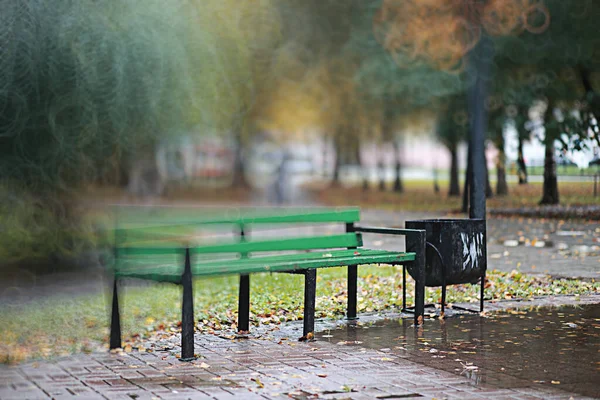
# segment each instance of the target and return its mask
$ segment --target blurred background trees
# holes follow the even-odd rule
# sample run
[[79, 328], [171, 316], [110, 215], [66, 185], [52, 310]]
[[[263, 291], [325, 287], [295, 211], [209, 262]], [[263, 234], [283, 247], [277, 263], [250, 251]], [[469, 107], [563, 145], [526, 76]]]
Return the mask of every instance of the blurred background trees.
[[[560, 203], [557, 166], [566, 154], [583, 168], [600, 145], [597, 116], [600, 112], [600, 53], [595, 25], [600, 9], [598, 1], [524, 0], [256, 0], [244, 2], [229, 0], [192, 0], [180, 1], [136, 0], [125, 2], [0, 0], [0, 169], [1, 223], [2, 261], [30, 257], [35, 243], [47, 244], [36, 250], [35, 258], [57, 253], [76, 253], [87, 246], [89, 229], [77, 212], [83, 187], [130, 187], [136, 194], [161, 193], [171, 177], [157, 156], [174, 147], [171, 164], [187, 163], [183, 174], [192, 178], [209, 146], [195, 144], [210, 136], [225, 142], [212, 161], [231, 171], [225, 183], [237, 188], [253, 186], [275, 170], [251, 167], [259, 162], [278, 164], [256, 149], [269, 145], [289, 148], [299, 157], [301, 143], [306, 147], [312, 178], [335, 186], [354, 176], [364, 190], [392, 190], [400, 194], [411, 185], [403, 177], [417, 158], [430, 168], [448, 171], [448, 197], [461, 195], [461, 170], [468, 169], [469, 112], [466, 93], [474, 81], [467, 64], [481, 38], [489, 38], [490, 73], [485, 78], [490, 94], [482, 100], [488, 117], [487, 134], [497, 196], [508, 196], [511, 176], [526, 185], [530, 178], [524, 149], [531, 144], [544, 145], [542, 204]], [[447, 166], [437, 159], [439, 154], [415, 145], [434, 141], [447, 150]]]

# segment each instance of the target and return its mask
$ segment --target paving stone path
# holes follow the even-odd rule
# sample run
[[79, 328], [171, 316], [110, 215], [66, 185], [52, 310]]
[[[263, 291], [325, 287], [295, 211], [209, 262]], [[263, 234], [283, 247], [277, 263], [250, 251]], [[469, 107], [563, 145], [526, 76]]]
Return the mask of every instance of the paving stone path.
[[197, 335], [196, 346], [203, 357], [191, 363], [181, 363], [175, 356], [162, 352], [148, 353], [79, 355], [62, 359], [51, 363], [29, 364], [16, 367], [2, 367], [0, 377], [0, 399], [64, 399], [76, 397], [84, 399], [268, 399], [276, 398], [375, 399], [409, 398], [462, 399], [569, 399], [584, 398], [552, 387], [523, 382], [513, 382], [514, 387], [504, 388], [486, 384], [476, 385], [466, 377], [428, 367], [384, 352], [362, 348], [338, 346], [326, 342], [296, 343], [292, 346], [269, 341], [249, 339], [238, 341], [225, 340], [215, 336]]
[[[300, 324], [292, 324], [275, 330], [271, 337], [239, 339], [210, 335], [196, 335], [195, 346], [200, 358], [190, 363], [181, 362], [177, 359], [179, 338], [176, 334], [162, 344], [168, 344], [163, 351], [119, 353], [100, 352], [71, 356], [48, 362], [33, 362], [16, 366], [0, 366], [0, 400], [33, 399], [68, 399], [76, 397], [86, 399], [272, 399], [282, 398], [305, 399], [382, 399], [405, 398], [454, 399], [582, 399], [587, 398], [562, 390], [557, 386], [540, 384], [500, 373], [489, 374], [482, 379], [476, 379], [468, 369], [459, 374], [425, 365], [414, 360], [421, 355], [417, 352], [393, 352], [357, 346], [342, 346], [322, 340], [306, 343], [294, 341], [301, 329]], [[550, 296], [527, 302], [504, 301], [487, 304], [487, 309], [491, 311], [522, 306], [534, 306], [556, 304], [588, 304], [600, 302], [600, 296]], [[341, 322], [320, 321], [317, 327], [332, 329]], [[382, 315], [361, 315], [362, 323], [381, 319]], [[400, 315], [388, 314], [384, 317], [396, 317]]]

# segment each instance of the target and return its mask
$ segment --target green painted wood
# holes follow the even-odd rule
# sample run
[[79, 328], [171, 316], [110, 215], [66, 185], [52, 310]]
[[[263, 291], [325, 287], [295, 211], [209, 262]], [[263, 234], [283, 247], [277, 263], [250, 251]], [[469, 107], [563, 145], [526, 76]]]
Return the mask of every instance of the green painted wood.
[[[415, 253], [408, 253], [392, 252], [381, 250], [344, 250], [283, 255], [251, 258], [245, 259], [193, 262], [192, 271], [193, 276], [213, 276], [229, 274], [243, 274], [261, 272], [275, 272], [352, 265], [391, 263], [396, 264], [415, 260]], [[163, 256], [161, 261], [154, 259], [154, 264], [150, 263], [150, 259], [145, 260], [138, 257], [128, 260], [120, 260], [119, 266], [115, 272], [118, 277], [135, 277], [154, 280], [172, 282], [178, 282], [181, 274], [181, 266], [177, 256], [172, 257], [168, 260]]]
[[[384, 250], [352, 249], [344, 249], [342, 250], [334, 250], [314, 252], [307, 252], [288, 254], [262, 255], [242, 259], [236, 256], [235, 258], [231, 257], [218, 259], [212, 258], [208, 259], [199, 257], [194, 257], [193, 261], [194, 265], [208, 269], [234, 263], [245, 263], [249, 265], [254, 263], [269, 262], [289, 262], [314, 259], [318, 260], [329, 257], [373, 256], [388, 254], [391, 252]], [[169, 269], [171, 265], [179, 265], [183, 255], [183, 249], [179, 249], [179, 254], [145, 255], [121, 256], [118, 261], [118, 269], [131, 268], [149, 268], [165, 266]]]
[[[114, 207], [114, 213], [118, 216], [120, 223], [148, 225], [146, 224], [164, 224], [166, 220], [170, 224], [207, 223], [254, 223], [303, 222], [298, 220], [304, 218], [307, 222], [319, 222], [321, 218], [327, 218], [332, 222], [358, 222], [360, 213], [360, 209], [356, 207], [276, 207], [197, 207], [163, 206], [148, 206], [132, 205]], [[282, 218], [288, 218], [284, 222]]]
[[[357, 247], [362, 246], [362, 234], [352, 233], [345, 234], [324, 236], [311, 236], [296, 238], [286, 238], [273, 240], [251, 241], [201, 246], [191, 247], [192, 254], [229, 253], [243, 253], [273, 251], [306, 250], [334, 248]], [[170, 244], [164, 244], [151, 247], [121, 247], [117, 248], [119, 255], [139, 255], [143, 256], [148, 255], [175, 254], [181, 253], [183, 247]]]
[[323, 258], [289, 262], [280, 261], [273, 263], [257, 262], [257, 263], [242, 265], [227, 265], [220, 268], [210, 269], [193, 267], [193, 273], [196, 276], [210, 276], [226, 274], [235, 274], [264, 272], [298, 270], [318, 268], [355, 265], [390, 263], [395, 264], [407, 261], [412, 261], [414, 258], [414, 253], [401, 253], [389, 252], [388, 254], [384, 254], [368, 256], [328, 257]]
[[159, 237], [163, 235], [176, 235], [180, 232], [190, 232], [190, 227], [206, 225], [237, 224], [243, 225], [252, 224], [309, 223], [332, 223], [336, 222], [345, 223], [357, 222], [360, 218], [360, 212], [359, 208], [337, 209], [328, 208], [324, 209], [308, 209], [295, 209], [288, 213], [271, 209], [270, 214], [266, 212], [259, 214], [249, 212], [230, 215], [203, 215], [199, 217], [191, 214], [184, 217], [159, 219], [151, 225], [151, 220], [144, 221], [139, 226], [134, 223], [127, 223], [126, 217], [120, 217], [120, 227], [116, 228], [115, 235], [126, 239], [133, 237], [137, 238], [148, 237]]

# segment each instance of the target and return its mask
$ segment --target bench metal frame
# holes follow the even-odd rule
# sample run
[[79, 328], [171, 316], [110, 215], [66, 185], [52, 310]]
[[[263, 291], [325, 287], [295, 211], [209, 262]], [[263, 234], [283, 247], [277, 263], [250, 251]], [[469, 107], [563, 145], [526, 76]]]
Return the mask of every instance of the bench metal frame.
[[[415, 328], [423, 323], [424, 314], [426, 230], [358, 226], [353, 222], [347, 222], [345, 227], [347, 233], [368, 233], [400, 236], [415, 235], [417, 242], [414, 261], [405, 261], [401, 263], [387, 263], [393, 265], [403, 265], [403, 300], [402, 311], [409, 311], [406, 307], [406, 262], [414, 262], [418, 273], [415, 285], [415, 297], [414, 322]], [[190, 248], [185, 247], [185, 266], [181, 277], [182, 293], [181, 361], [190, 361], [195, 359], [194, 346], [193, 273], [192, 275]], [[304, 337], [314, 331], [316, 294], [317, 268], [312, 268], [297, 270], [281, 271], [304, 275], [304, 302], [303, 331]], [[248, 332], [250, 327], [250, 274], [240, 274], [238, 308], [238, 332], [243, 333]], [[115, 276], [113, 283], [110, 338], [110, 349], [120, 348], [122, 344], [118, 292], [119, 280]], [[348, 292], [347, 309], [347, 319], [352, 320], [357, 319], [357, 299], [358, 265], [347, 265], [347, 288]], [[245, 241], [248, 233], [243, 224], [239, 224], [238, 234], [241, 242]], [[124, 231], [115, 229], [115, 243], [117, 243]], [[117, 256], [117, 248], [115, 244], [115, 261]], [[248, 254], [241, 254], [242, 259]], [[358, 247], [348, 247], [353, 250]]]

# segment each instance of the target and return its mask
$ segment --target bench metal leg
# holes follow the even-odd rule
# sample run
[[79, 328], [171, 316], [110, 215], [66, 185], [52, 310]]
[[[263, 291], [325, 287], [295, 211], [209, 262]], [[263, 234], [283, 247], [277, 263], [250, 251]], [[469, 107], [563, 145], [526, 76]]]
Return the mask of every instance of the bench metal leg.
[[357, 319], [357, 270], [358, 266], [355, 265], [347, 267], [347, 281], [347, 294], [348, 298], [347, 303], [347, 319], [352, 320]]
[[314, 316], [315, 312], [316, 292], [316, 278], [317, 274], [316, 269], [309, 269], [304, 272], [305, 277], [304, 300], [304, 319], [303, 336], [307, 337], [308, 333], [314, 332]]
[[400, 311], [404, 312], [407, 310], [406, 305], [406, 267], [407, 266], [403, 265], [402, 284], [402, 292], [403, 290], [402, 296], [403, 300], [402, 306], [402, 310]]
[[182, 322], [181, 345], [181, 361], [191, 361], [195, 359], [194, 354], [194, 322], [193, 299], [193, 293], [192, 280], [191, 265], [189, 248], [187, 248], [185, 254], [185, 268], [182, 277], [183, 294], [182, 309]]
[[481, 277], [480, 296], [480, 313], [484, 311], [484, 293], [486, 276], [485, 271], [482, 277]]
[[416, 255], [414, 261], [417, 273], [417, 278], [415, 284], [415, 310], [414, 319], [415, 325], [420, 325], [423, 323], [424, 315], [425, 284], [426, 252], [426, 237], [424, 232], [419, 232], [418, 236], [417, 245], [415, 249]]
[[111, 318], [110, 341], [109, 345], [110, 349], [121, 348], [122, 344], [121, 339], [121, 335], [120, 314], [118, 298], [118, 282], [116, 278], [113, 281], [113, 292]]
[[250, 275], [240, 275], [239, 293], [238, 308], [238, 331], [249, 331], [249, 324], [250, 302]]
[[443, 316], [445, 315], [446, 297], [447, 290], [447, 286], [445, 284], [442, 286], [441, 301], [441, 315]]

